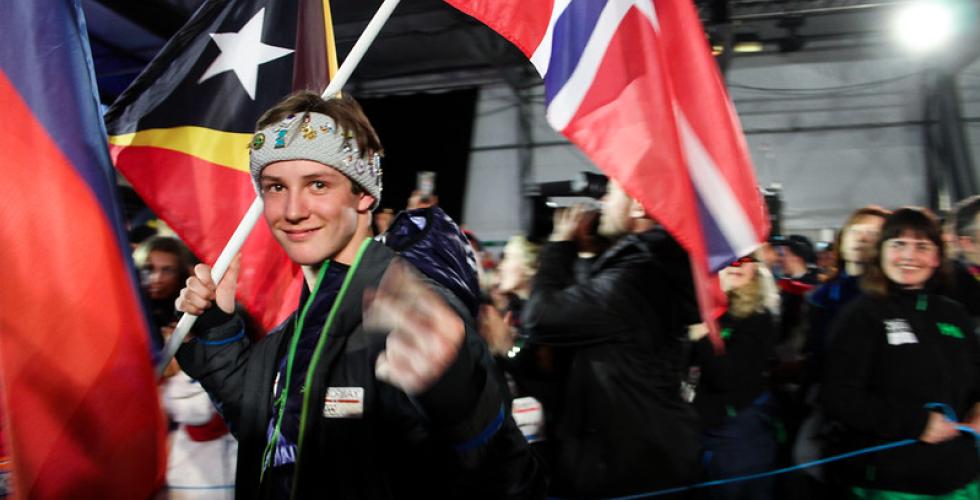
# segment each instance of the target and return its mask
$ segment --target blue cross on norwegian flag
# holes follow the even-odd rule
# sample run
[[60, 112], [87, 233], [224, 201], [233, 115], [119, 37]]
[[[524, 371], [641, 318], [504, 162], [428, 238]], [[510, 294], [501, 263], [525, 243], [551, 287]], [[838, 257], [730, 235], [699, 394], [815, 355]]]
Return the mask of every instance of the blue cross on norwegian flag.
[[710, 274], [758, 247], [768, 234], [768, 219], [743, 135], [691, 0], [447, 0], [451, 5], [487, 24], [522, 50], [544, 78], [548, 122], [580, 148], [604, 173], [617, 180], [630, 195], [641, 202], [648, 214], [665, 227], [690, 253], [703, 317], [716, 317], [725, 300]]

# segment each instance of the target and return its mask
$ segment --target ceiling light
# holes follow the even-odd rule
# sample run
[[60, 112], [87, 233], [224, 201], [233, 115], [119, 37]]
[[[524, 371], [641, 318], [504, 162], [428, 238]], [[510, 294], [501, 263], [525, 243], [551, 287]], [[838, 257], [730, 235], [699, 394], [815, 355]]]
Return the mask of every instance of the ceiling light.
[[764, 45], [759, 36], [753, 33], [739, 33], [735, 35], [733, 50], [736, 53], [754, 53], [763, 52], [764, 48]]
[[923, 53], [935, 50], [946, 44], [952, 36], [954, 28], [954, 14], [946, 4], [936, 1], [920, 1], [908, 5], [900, 9], [895, 19], [895, 31], [900, 42], [913, 52]]

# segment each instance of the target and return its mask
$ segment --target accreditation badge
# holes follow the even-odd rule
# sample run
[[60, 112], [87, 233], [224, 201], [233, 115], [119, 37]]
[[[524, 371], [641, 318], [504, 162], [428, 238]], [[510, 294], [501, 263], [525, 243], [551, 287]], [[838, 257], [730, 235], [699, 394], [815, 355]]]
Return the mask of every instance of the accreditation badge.
[[512, 403], [512, 414], [515, 422], [527, 441], [531, 443], [544, 440], [544, 412], [541, 403], [533, 397], [524, 397], [514, 399]]
[[888, 343], [891, 345], [914, 344], [919, 342], [917, 338], [908, 322], [901, 318], [884, 321]]
[[360, 387], [328, 387], [324, 402], [323, 415], [326, 418], [362, 418], [364, 409], [364, 388]]

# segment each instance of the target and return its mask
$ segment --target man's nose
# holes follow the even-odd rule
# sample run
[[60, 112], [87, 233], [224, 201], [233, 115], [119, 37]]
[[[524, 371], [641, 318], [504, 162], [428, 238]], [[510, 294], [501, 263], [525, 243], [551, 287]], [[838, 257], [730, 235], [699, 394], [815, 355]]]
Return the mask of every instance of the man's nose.
[[289, 192], [286, 202], [285, 213], [286, 219], [292, 222], [305, 219], [308, 214], [308, 207], [301, 191], [293, 190]]

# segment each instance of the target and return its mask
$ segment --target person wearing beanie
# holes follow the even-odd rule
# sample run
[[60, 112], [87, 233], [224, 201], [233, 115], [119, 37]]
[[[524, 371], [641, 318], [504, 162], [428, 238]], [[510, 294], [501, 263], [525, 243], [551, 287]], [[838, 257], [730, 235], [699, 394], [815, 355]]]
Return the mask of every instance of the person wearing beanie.
[[470, 341], [477, 336], [471, 315], [457, 297], [440, 285], [426, 279], [385, 245], [371, 238], [371, 215], [382, 199], [381, 143], [359, 105], [350, 97], [327, 100], [304, 90], [286, 98], [262, 115], [250, 145], [250, 174], [262, 201], [269, 230], [290, 259], [302, 269], [306, 282], [296, 311], [280, 326], [257, 342], [242, 334], [242, 321], [232, 314], [238, 263], [233, 263], [220, 285], [211, 282], [209, 266], [199, 264], [176, 303], [178, 310], [200, 315], [193, 338], [176, 354], [182, 368], [207, 390], [239, 442], [236, 499], [334, 498], [541, 498], [545, 492], [542, 471], [513, 421], [503, 410], [506, 392], [489, 374], [483, 343]]
[[811, 286], [818, 282], [815, 271], [816, 255], [813, 243], [806, 236], [793, 234], [776, 240], [775, 245], [779, 253], [779, 261], [783, 279], [789, 279]]
[[805, 311], [804, 307], [805, 297], [820, 282], [814, 265], [816, 256], [812, 243], [803, 235], [790, 235], [773, 242], [779, 255], [780, 270], [782, 274], [777, 281], [781, 299], [780, 326], [779, 342], [783, 345], [782, 351], [797, 353], [802, 346], [803, 340], [802, 328]]

